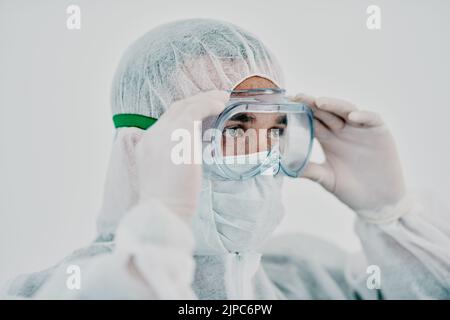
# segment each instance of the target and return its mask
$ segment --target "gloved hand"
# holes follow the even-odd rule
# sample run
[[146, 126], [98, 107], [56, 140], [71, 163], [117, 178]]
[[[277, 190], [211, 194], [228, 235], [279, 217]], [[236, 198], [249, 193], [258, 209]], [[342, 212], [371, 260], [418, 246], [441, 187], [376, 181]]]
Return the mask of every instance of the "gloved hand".
[[[314, 113], [315, 136], [323, 148], [326, 160], [321, 164], [311, 162], [305, 170], [303, 176], [317, 182], [356, 212], [360, 213], [381, 212], [398, 204], [405, 194], [405, 186], [401, 166], [393, 138], [388, 129], [378, 114], [367, 111], [360, 111], [352, 104], [342, 100], [322, 97], [316, 98], [307, 95], [299, 94], [292, 99], [297, 102], [303, 102], [312, 108]], [[380, 217], [381, 220], [389, 217]], [[383, 215], [389, 214], [385, 211]], [[378, 217], [367, 217], [375, 219]]]
[[[139, 202], [146, 201], [151, 203], [152, 199], [158, 199], [172, 211], [187, 222], [195, 214], [201, 185], [201, 149], [202, 144], [201, 121], [208, 116], [217, 115], [224, 109], [226, 103], [229, 99], [229, 93], [215, 90], [206, 92], [178, 101], [171, 105], [155, 124], [148, 129], [136, 145], [136, 156], [139, 185]], [[191, 147], [190, 164], [175, 164], [174, 157], [179, 156], [173, 146], [180, 145], [181, 140], [177, 133], [182, 133], [184, 137], [184, 143], [188, 142], [187, 146]], [[194, 159], [194, 147], [196, 143], [196, 148], [200, 148], [200, 159]], [[194, 126], [194, 121], [199, 121], [198, 126]]]

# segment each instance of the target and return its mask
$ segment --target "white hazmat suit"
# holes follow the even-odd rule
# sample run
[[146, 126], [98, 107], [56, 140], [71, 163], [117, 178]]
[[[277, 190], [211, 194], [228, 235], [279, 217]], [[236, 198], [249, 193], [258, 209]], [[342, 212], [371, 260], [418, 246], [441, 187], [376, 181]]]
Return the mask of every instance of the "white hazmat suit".
[[[197, 211], [191, 225], [174, 213], [166, 203], [155, 198], [150, 201], [139, 201], [138, 164], [136, 146], [144, 131], [136, 128], [120, 128], [115, 138], [106, 182], [104, 199], [98, 222], [98, 238], [94, 243], [75, 252], [52, 268], [38, 273], [20, 276], [8, 283], [4, 293], [11, 298], [68, 298], [243, 299], [353, 299], [450, 298], [450, 211], [425, 195], [405, 195], [400, 202], [372, 211], [364, 207], [365, 201], [355, 201], [353, 209], [357, 214], [356, 231], [362, 242], [363, 252], [359, 255], [349, 256], [334, 245], [310, 236], [292, 235], [269, 238], [283, 216], [281, 197], [282, 177], [259, 176], [245, 181], [221, 181], [203, 177]], [[166, 24], [149, 32], [135, 42], [124, 55], [113, 82], [112, 97], [113, 114], [130, 113], [160, 118], [173, 103], [205, 91], [231, 89], [242, 80], [252, 76], [264, 77], [283, 87], [283, 77], [275, 58], [257, 38], [242, 29], [228, 23], [204, 19], [193, 19]], [[66, 268], [71, 265], [79, 265], [82, 277], [80, 290], [68, 289]], [[373, 290], [367, 283], [369, 265], [377, 265], [381, 273], [380, 288]], [[329, 192], [343, 186], [327, 185], [328, 173], [313, 165], [306, 174], [315, 175]], [[341, 193], [337, 197], [348, 204], [352, 197]], [[363, 113], [354, 113], [349, 119], [356, 122]], [[342, 132], [350, 141], [354, 130]], [[362, 199], [355, 193], [355, 200]], [[150, 166], [148, 170], [160, 170]], [[372, 119], [372, 125], [379, 125]]]

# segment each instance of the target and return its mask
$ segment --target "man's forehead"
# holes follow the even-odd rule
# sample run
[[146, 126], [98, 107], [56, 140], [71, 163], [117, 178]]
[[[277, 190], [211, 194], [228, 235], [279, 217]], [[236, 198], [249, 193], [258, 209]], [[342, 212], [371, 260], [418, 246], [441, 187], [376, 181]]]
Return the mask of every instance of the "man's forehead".
[[[248, 90], [252, 89], [271, 88], [278, 88], [275, 84], [274, 82], [269, 79], [259, 76], [252, 76], [245, 79], [235, 87], [234, 86], [233, 90]], [[237, 95], [242, 96], [242, 93]]]

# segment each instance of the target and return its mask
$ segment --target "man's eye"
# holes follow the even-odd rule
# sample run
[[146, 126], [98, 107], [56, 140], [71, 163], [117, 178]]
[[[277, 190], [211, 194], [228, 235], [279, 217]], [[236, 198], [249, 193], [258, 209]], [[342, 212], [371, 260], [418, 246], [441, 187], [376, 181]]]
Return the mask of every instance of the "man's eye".
[[284, 134], [284, 128], [273, 128], [269, 130], [269, 136], [272, 138], [278, 138]]
[[239, 127], [228, 127], [230, 128], [225, 128], [223, 132], [226, 137], [234, 138], [238, 138], [244, 136], [245, 132], [243, 128]]

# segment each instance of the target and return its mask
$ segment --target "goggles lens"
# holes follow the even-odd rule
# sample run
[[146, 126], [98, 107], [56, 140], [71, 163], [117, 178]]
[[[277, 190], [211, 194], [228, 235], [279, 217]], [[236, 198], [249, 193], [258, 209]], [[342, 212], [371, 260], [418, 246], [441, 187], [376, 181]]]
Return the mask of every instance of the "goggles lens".
[[313, 137], [312, 116], [311, 110], [306, 105], [286, 102], [275, 103], [239, 100], [237, 101], [230, 100], [230, 104], [218, 118], [215, 125], [216, 131], [214, 138], [214, 159], [217, 165], [226, 176], [235, 179], [244, 179], [260, 174], [276, 174], [280, 169], [289, 176], [297, 176], [306, 164], [311, 150]]

